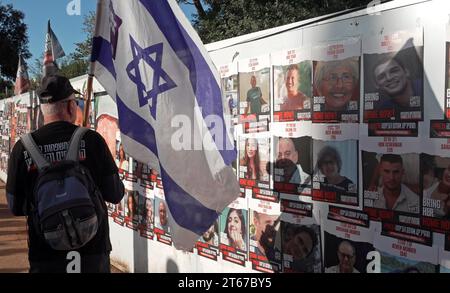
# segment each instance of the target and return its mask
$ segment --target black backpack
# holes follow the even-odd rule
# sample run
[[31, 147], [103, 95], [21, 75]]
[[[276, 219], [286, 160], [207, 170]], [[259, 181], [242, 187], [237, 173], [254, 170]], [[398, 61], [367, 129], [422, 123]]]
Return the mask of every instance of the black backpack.
[[104, 209], [102, 203], [102, 197], [88, 169], [79, 163], [79, 148], [81, 139], [88, 129], [79, 127], [75, 130], [70, 141], [66, 156], [63, 161], [50, 163], [44, 157], [30, 134], [24, 135], [21, 139], [23, 145], [30, 155], [37, 167], [39, 173], [34, 187], [31, 208], [34, 225], [36, 231], [52, 249], [60, 251], [69, 251], [83, 247], [94, 238], [101, 223], [104, 219]]

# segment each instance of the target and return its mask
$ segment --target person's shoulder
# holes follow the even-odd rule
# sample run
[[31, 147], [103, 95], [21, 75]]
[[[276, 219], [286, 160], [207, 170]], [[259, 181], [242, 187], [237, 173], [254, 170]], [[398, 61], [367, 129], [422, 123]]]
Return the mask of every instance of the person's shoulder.
[[85, 135], [86, 139], [91, 140], [93, 140], [99, 142], [104, 142], [104, 139], [102, 135], [96, 131], [91, 129], [88, 129]]
[[402, 184], [402, 192], [404, 192], [407, 198], [411, 198], [416, 199], [418, 200], [419, 196], [406, 185], [404, 184]]

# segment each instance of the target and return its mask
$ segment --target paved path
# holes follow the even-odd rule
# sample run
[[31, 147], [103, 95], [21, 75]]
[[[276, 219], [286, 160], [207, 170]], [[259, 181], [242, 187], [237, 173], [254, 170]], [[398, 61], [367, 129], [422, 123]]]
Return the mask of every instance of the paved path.
[[5, 184], [0, 181], [0, 273], [9, 273], [28, 272], [29, 267], [27, 253], [28, 253], [26, 220], [25, 217], [14, 217], [9, 211], [6, 200], [5, 189]]
[[[15, 217], [10, 212], [7, 205], [5, 191], [5, 184], [0, 181], [0, 273], [25, 273], [29, 271], [28, 255], [27, 232], [26, 221], [25, 217]], [[117, 268], [111, 267], [112, 273], [122, 273]]]

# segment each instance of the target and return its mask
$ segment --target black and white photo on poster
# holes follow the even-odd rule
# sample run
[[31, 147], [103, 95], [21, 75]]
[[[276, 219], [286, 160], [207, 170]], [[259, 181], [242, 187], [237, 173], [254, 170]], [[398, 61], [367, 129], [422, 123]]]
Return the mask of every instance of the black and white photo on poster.
[[239, 265], [245, 267], [248, 253], [248, 242], [249, 236], [248, 229], [249, 231], [248, 222], [248, 208], [247, 201], [242, 198], [238, 198], [228, 207], [224, 209], [219, 218], [219, 239], [220, 243], [219, 247], [222, 254], [222, 259]]
[[239, 105], [238, 90], [239, 86], [238, 79], [238, 66], [237, 62], [219, 66], [219, 70], [221, 81], [222, 98], [224, 106], [225, 114], [231, 120], [234, 125], [238, 123]]
[[281, 199], [281, 235], [283, 272], [288, 273], [319, 273], [323, 272], [322, 259], [322, 249], [321, 233], [318, 209], [313, 209], [313, 203], [286, 199]]
[[333, 122], [359, 123], [360, 79], [361, 43], [360, 38], [354, 37], [343, 40], [333, 41], [314, 46], [312, 50], [313, 64], [313, 104], [312, 119], [314, 123]]
[[359, 205], [358, 183], [359, 179], [358, 175], [358, 159], [359, 149], [357, 140], [328, 141], [313, 139], [313, 187], [312, 196], [313, 200], [322, 201], [338, 204], [357, 206]]
[[278, 52], [270, 54], [273, 67], [273, 92], [274, 122], [288, 121], [311, 120], [312, 90], [312, 71], [311, 48], [298, 48]]
[[438, 248], [435, 246], [431, 246], [425, 245], [402, 239], [399, 239], [383, 235], [379, 233], [375, 233], [374, 244], [375, 249], [379, 252], [380, 266], [380, 273], [434, 273], [438, 272]]
[[252, 269], [266, 273], [281, 272], [281, 245], [280, 222], [280, 207], [279, 203], [273, 203], [256, 199], [249, 199], [249, 259], [252, 264]]
[[363, 187], [364, 209], [370, 216], [372, 220], [376, 220], [415, 225], [420, 225], [421, 198], [420, 181], [420, 167], [419, 154], [413, 153], [400, 154], [367, 152], [369, 151], [362, 151]]
[[155, 218], [154, 207], [154, 197], [152, 192], [145, 191], [147, 192], [139, 195], [138, 213], [139, 215], [139, 230], [141, 236], [148, 239], [153, 240], [154, 234], [153, 229], [154, 231], [154, 222]]
[[273, 169], [274, 191], [281, 193], [306, 196], [311, 196], [312, 180], [312, 149], [311, 126], [311, 122], [307, 121], [300, 121], [298, 122], [291, 122], [277, 123], [272, 125], [273, 143]]
[[270, 120], [271, 102], [270, 79], [270, 55], [265, 55], [239, 61], [239, 105], [240, 123], [244, 124], [245, 133], [268, 131], [268, 123]]
[[217, 261], [218, 255], [220, 254], [219, 247], [219, 219], [214, 222], [214, 223], [207, 231], [203, 233], [203, 234], [196, 243], [197, 254], [212, 260]]
[[367, 273], [372, 272], [371, 263], [371, 254], [374, 250], [373, 244], [374, 227], [370, 225], [370, 221], [368, 215], [361, 211], [338, 207], [330, 206], [327, 218], [322, 217], [322, 223], [321, 225], [324, 230], [324, 259], [325, 273]]
[[363, 43], [364, 61], [364, 121], [369, 122], [395, 120], [396, 121], [423, 121], [424, 117], [423, 64], [423, 28], [419, 28], [409, 31], [399, 31], [366, 38]]
[[155, 188], [155, 200], [154, 204], [155, 210], [155, 217], [154, 232], [157, 241], [165, 244], [171, 246], [172, 242], [171, 231], [169, 223], [169, 210], [165, 198], [163, 190], [159, 188]]

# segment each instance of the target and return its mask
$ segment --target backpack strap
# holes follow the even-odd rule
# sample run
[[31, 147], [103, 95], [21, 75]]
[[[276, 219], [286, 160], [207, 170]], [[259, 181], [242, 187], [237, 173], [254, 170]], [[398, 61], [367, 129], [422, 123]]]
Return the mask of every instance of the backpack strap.
[[89, 129], [87, 128], [82, 127], [78, 127], [74, 132], [70, 141], [68, 150], [66, 155], [65, 160], [74, 161], [78, 162], [79, 158], [79, 154], [80, 144], [81, 140], [84, 135]]
[[43, 156], [40, 150], [32, 137], [31, 133], [27, 133], [29, 134], [26, 134], [21, 137], [21, 141], [23, 145], [30, 155], [32, 159], [35, 163], [39, 171], [39, 172], [46, 168], [50, 166], [50, 164], [47, 159]]

